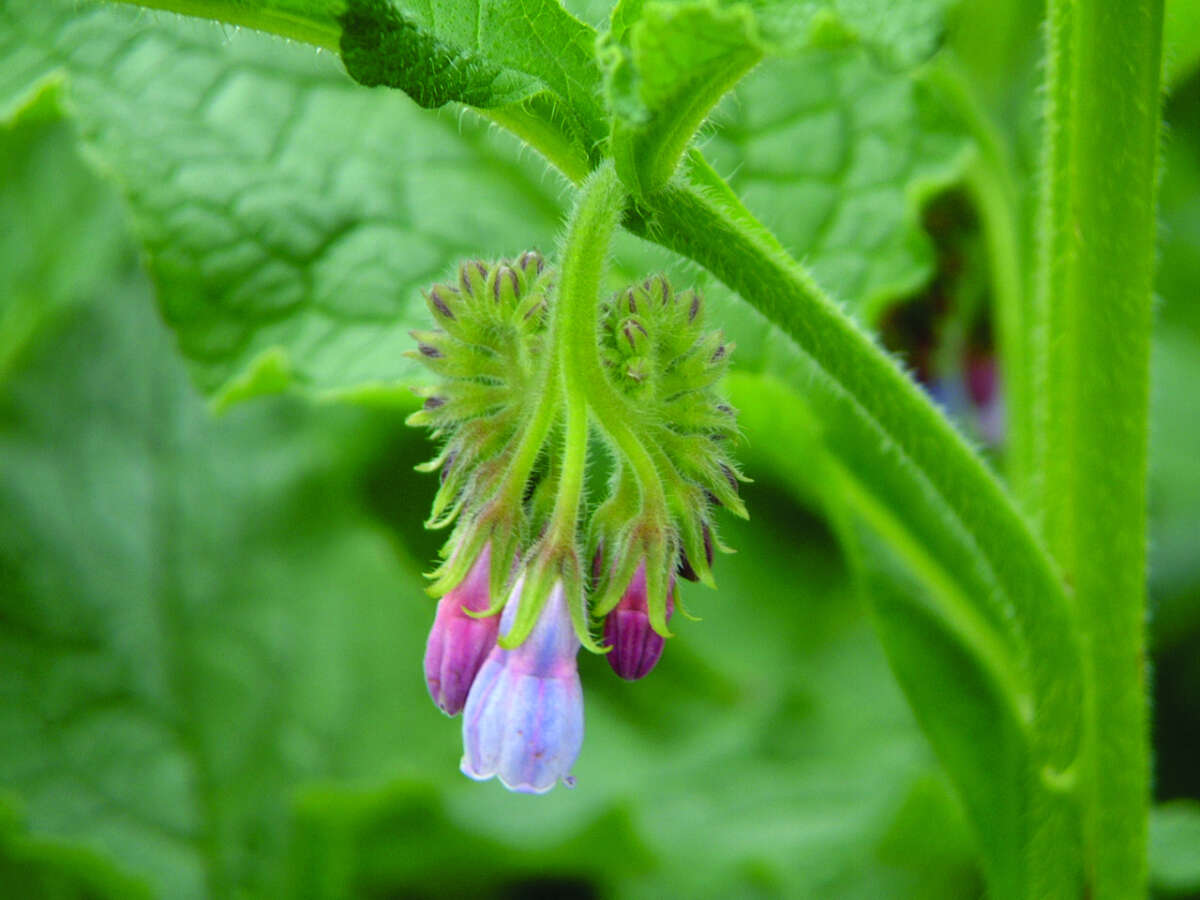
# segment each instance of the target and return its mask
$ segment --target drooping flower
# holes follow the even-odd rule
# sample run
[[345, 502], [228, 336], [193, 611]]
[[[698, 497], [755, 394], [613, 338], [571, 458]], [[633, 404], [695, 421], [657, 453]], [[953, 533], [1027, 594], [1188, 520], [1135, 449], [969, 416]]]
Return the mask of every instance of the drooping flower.
[[[615, 673], [623, 679], [631, 681], [643, 678], [654, 668], [661, 656], [665, 645], [665, 639], [653, 630], [650, 623], [647, 602], [646, 568], [644, 561], [638, 567], [616, 608], [605, 617], [604, 628], [605, 643], [612, 648], [606, 658]], [[666, 619], [670, 621], [674, 608], [674, 584], [667, 592]]]
[[[463, 721], [464, 754], [460, 768], [470, 779], [486, 780], [496, 776], [509, 790], [539, 794], [551, 790], [560, 779], [573, 786], [570, 771], [582, 747], [583, 731], [582, 691], [575, 659], [581, 644], [573, 628], [562, 583], [558, 581], [553, 588], [529, 637], [512, 651], [496, 645], [478, 673], [467, 698]], [[503, 613], [500, 629], [507, 634], [516, 619], [525, 578], [519, 577]]]
[[448, 715], [454, 716], [462, 710], [475, 677], [496, 642], [499, 623], [499, 616], [480, 618], [469, 616], [466, 611], [481, 612], [490, 606], [489, 587], [490, 545], [485, 545], [463, 581], [441, 598], [427, 644], [424, 662], [427, 685], [435, 704]]
[[[580, 279], [531, 252], [516, 259], [465, 261], [454, 277], [425, 293], [434, 327], [411, 332], [417, 344], [408, 355], [436, 377], [415, 392], [425, 401], [407, 422], [430, 428], [441, 449], [421, 470], [441, 473], [426, 528], [451, 528], [429, 590], [445, 595], [426, 655], [426, 672], [431, 694], [443, 711], [464, 713], [462, 772], [477, 781], [496, 777], [511, 790], [541, 794], [570, 777], [583, 737], [582, 695], [575, 657], [581, 648], [603, 652], [590, 626], [603, 618], [610, 665], [622, 679], [641, 679], [658, 663], [674, 606], [676, 577], [712, 585], [718, 507], [745, 518], [733, 448], [739, 439], [735, 411], [719, 394], [733, 345], [718, 332], [704, 331], [702, 295], [673, 289], [664, 275], [653, 275], [599, 302], [567, 288]], [[607, 494], [591, 504], [581, 486], [594, 485], [591, 425], [610, 438]], [[583, 339], [554, 323], [586, 314], [594, 319], [595, 354], [563, 353], [564, 342]], [[574, 405], [557, 389], [568, 375], [585, 388], [588, 429], [572, 428]], [[467, 614], [497, 608], [513, 559], [525, 567], [500, 616], [482, 620]], [[594, 576], [586, 585], [579, 560], [594, 554]], [[663, 465], [644, 466], [646, 453]], [[477, 559], [486, 545], [491, 561]]]

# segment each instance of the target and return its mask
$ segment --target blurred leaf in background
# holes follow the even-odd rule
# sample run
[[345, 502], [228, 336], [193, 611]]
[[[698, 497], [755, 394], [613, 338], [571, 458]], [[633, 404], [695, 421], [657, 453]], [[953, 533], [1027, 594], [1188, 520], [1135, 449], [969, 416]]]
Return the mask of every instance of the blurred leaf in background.
[[[430, 448], [401, 426], [412, 371], [403, 358], [423, 287], [463, 256], [551, 248], [569, 193], [540, 161], [466, 116], [420, 110], [397, 92], [363, 89], [312, 48], [170, 16], [65, 2], [0, 3], [0, 296], [0, 883], [24, 897], [232, 896], [377, 897], [974, 897], [983, 889], [963, 815], [893, 681], [836, 543], [821, 518], [821, 428], [801, 400], [807, 375], [774, 329], [711, 282], [712, 315], [739, 343], [729, 388], [746, 428], [751, 522], [727, 524], [722, 536], [741, 552], [718, 560], [719, 592], [685, 589], [682, 601], [704, 621], [681, 623], [652, 679], [627, 686], [594, 657], [582, 660], [588, 733], [575, 791], [528, 799], [459, 776], [459, 723], [442, 718], [425, 695], [419, 659], [433, 610], [420, 576], [438, 541], [419, 527], [434, 485], [411, 470]], [[921, 80], [849, 45], [765, 65], [719, 110], [704, 149], [765, 221], [865, 320], [876, 325], [894, 304], [926, 298], [955, 239], [970, 240], [971, 216], [952, 217], [949, 236], [927, 234], [928, 210], [955, 189], [972, 142]], [[1162, 311], [1156, 351], [1152, 489], [1158, 767], [1161, 799], [1200, 796], [1194, 763], [1200, 690], [1200, 494], [1196, 481], [1200, 258], [1200, 82], [1181, 48], [1162, 191]], [[981, 84], [994, 77], [996, 110], [1012, 114], [1011, 86], [1035, 83], [1037, 3], [1010, 3], [964, 24], [957, 47], [986, 47], [990, 15], [1010, 41], [974, 69]], [[1189, 860], [1195, 809], [1172, 805], [1159, 812], [1152, 836], [1157, 886], [1172, 897], [1200, 890]], [[620, 277], [666, 266], [686, 281], [703, 277], [626, 235], [615, 259]], [[1180, 0], [1168, 22], [1186, 22], [1194, 4]], [[600, 24], [604, 3], [583, 15]]]
[[[0, 866], [30, 896], [381, 895], [510, 896], [549, 890], [571, 896], [753, 895], [960, 896], [980, 890], [974, 855], [961, 815], [893, 683], [826, 528], [795, 506], [784, 487], [754, 489], [755, 524], [730, 527], [727, 538], [745, 552], [721, 562], [722, 593], [690, 592], [684, 599], [706, 621], [682, 629], [653, 680], [634, 686], [618, 682], [598, 658], [585, 661], [589, 737], [576, 790], [534, 800], [466, 782], [457, 772], [458, 730], [426, 698], [418, 661], [432, 611], [419, 574], [434, 544], [417, 524], [433, 487], [410, 468], [428, 449], [391, 411], [308, 405], [293, 397], [247, 403], [214, 420], [153, 310], [149, 284], [136, 267], [115, 194], [73, 153], [74, 131], [59, 118], [53, 92], [26, 107], [5, 132], [5, 153], [59, 161], [59, 178], [4, 181], [28, 206], [88, 215], [77, 227], [103, 233], [113, 248], [86, 251], [90, 280], [66, 284], [29, 277], [33, 308], [63, 310], [21, 344], [0, 402], [0, 685], [0, 778], [7, 808]], [[21, 215], [1, 243], [32, 266], [53, 267], [76, 243], [73, 230], [48, 229]]]

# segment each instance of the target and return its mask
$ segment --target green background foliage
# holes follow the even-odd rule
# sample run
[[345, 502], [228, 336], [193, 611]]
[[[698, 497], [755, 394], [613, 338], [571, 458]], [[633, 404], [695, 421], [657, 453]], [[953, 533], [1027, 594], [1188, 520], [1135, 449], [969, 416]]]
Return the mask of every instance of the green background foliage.
[[[781, 334], [712, 279], [629, 234], [618, 238], [612, 281], [660, 268], [708, 290], [709, 316], [739, 343], [728, 391], [743, 415], [750, 523], [722, 520], [722, 538], [741, 552], [717, 560], [718, 593], [685, 587], [682, 600], [703, 621], [681, 622], [658, 670], [636, 686], [615, 681], [600, 658], [582, 658], [588, 729], [576, 790], [533, 799], [458, 775], [459, 729], [428, 702], [418, 663], [433, 607], [421, 589], [437, 540], [419, 527], [435, 486], [412, 470], [429, 446], [400, 423], [413, 403], [409, 329], [426, 325], [419, 292], [465, 256], [551, 250], [571, 198], [568, 183], [512, 138], [453, 105], [432, 113], [397, 92], [355, 84], [332, 53], [216, 24], [67, 0], [34, 4], [0, 0], [0, 788], [0, 884], [17, 897], [254, 896], [979, 897], [984, 851], [892, 675], [829, 512], [830, 469], [851, 457], [854, 443], [807, 393], [815, 377]], [[953, 57], [998, 121], [1028, 210], [1029, 136], [1035, 76], [1037, 3], [996, 4], [991, 20], [913, 0], [892, 20], [863, 4], [752, 4], [755, 53], [767, 58], [713, 113], [699, 144], [747, 204], [850, 310], [914, 368], [919, 356], [896, 321], [940, 303], [939, 344], [975, 327], [993, 295], [979, 209], [962, 189], [982, 139], [929, 78], [930, 67]], [[1200, 382], [1200, 89], [1189, 2], [1168, 4], [1169, 98], [1153, 373], [1150, 506], [1157, 798], [1151, 829], [1152, 881], [1163, 897], [1200, 893], [1200, 781], [1193, 761], [1200, 729], [1200, 487], [1195, 384]], [[515, 49], [482, 105], [533, 110], [591, 153], [602, 83], [626, 100], [634, 161], [648, 103], [680, 90], [567, 55], [555, 68], [532, 45]], [[607, 27], [605, 3], [546, 13], [562, 46], [587, 48], [586, 26]], [[407, 22], [443, 46], [481, 46], [463, 23], [414, 3]], [[507, 23], [538, 20], [539, 3], [480, 4]], [[633, 38], [627, 68], [657, 48]], [[960, 426], [976, 435], [977, 421], [960, 405]], [[698, 2], [659, 15], [704, 15]], [[565, 103], [587, 114], [565, 122]]]

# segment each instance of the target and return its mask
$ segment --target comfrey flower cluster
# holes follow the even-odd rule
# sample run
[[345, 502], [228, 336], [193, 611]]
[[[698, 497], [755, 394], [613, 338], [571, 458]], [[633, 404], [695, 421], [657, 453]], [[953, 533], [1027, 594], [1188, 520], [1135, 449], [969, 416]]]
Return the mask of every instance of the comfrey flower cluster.
[[[413, 333], [419, 347], [411, 354], [438, 376], [409, 424], [429, 426], [441, 444], [440, 454], [422, 468], [441, 473], [428, 527], [453, 527], [429, 590], [441, 597], [425, 655], [425, 676], [434, 701], [448, 716], [463, 713], [463, 772], [478, 781], [496, 776], [509, 789], [540, 794], [566, 781], [583, 743], [583, 703], [576, 659], [580, 646], [604, 653], [617, 676], [637, 680], [652, 671], [663, 651], [679, 577], [712, 585], [715, 506], [746, 515], [737, 491], [740, 476], [728, 449], [736, 436], [735, 413], [715, 392], [732, 348], [719, 335], [701, 330], [702, 298], [692, 291], [676, 294], [663, 276], [655, 276], [576, 316], [558, 300], [558, 276], [532, 251], [513, 261], [463, 263], [456, 283], [431, 287], [426, 298], [437, 328]], [[608, 458], [606, 489], [590, 504], [585, 492], [590, 465], [601, 452]]]

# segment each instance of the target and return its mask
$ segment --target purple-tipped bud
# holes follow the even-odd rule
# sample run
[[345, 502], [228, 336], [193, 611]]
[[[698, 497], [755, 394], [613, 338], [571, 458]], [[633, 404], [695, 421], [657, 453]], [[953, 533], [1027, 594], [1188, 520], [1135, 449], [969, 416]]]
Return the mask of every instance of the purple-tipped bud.
[[648, 294], [657, 299], [662, 307], [666, 307], [672, 302], [674, 298], [667, 280], [664, 275], [655, 275], [645, 280], [644, 287]]
[[691, 302], [689, 308], [688, 319], [689, 323], [695, 322], [700, 313], [702, 305], [702, 295], [697, 291], [692, 294]]
[[464, 581], [444, 596], [439, 602], [434, 624], [428, 639], [424, 661], [426, 680], [431, 696], [438, 707], [448, 715], [454, 716], [463, 709], [476, 674], [495, 645], [500, 617], [473, 618], [464, 611], [481, 612], [490, 606], [488, 583], [490, 567], [490, 544], [485, 546]]
[[494, 302], [498, 304], [509, 305], [513, 304], [520, 297], [520, 286], [518, 274], [514, 269], [507, 265], [501, 265], [495, 270], [491, 286], [492, 297]]
[[636, 300], [636, 292], [632, 287], [625, 290], [622, 298], [629, 314], [633, 315], [638, 313], [638, 308]]
[[462, 289], [470, 296], [478, 296], [486, 284], [489, 272], [488, 266], [481, 260], [471, 260], [461, 263], [459, 271], [459, 278]]
[[[605, 642], [613, 648], [607, 655], [610, 666], [620, 678], [630, 681], [641, 679], [651, 671], [661, 657], [666, 640], [651, 628], [648, 611], [645, 562], [639, 566], [619, 603], [605, 619], [604, 630]], [[666, 604], [666, 620], [670, 620], [674, 609], [674, 585], [668, 592]]]
[[532, 280], [533, 277], [542, 273], [545, 264], [544, 259], [540, 253], [536, 251], [526, 251], [520, 257], [517, 264], [521, 271], [525, 274], [526, 278]]
[[[495, 646], [478, 674], [468, 696], [463, 721], [464, 755], [460, 766], [464, 774], [477, 781], [498, 777], [507, 789], [524, 793], [546, 793], [561, 779], [570, 787], [575, 782], [569, 773], [582, 747], [583, 730], [582, 692], [575, 659], [580, 645], [570, 619], [562, 582], [553, 588], [529, 637], [514, 651]], [[515, 620], [525, 576], [519, 578], [502, 616], [501, 628], [507, 633]]]
[[638, 318], [632, 316], [623, 320], [619, 327], [619, 334], [623, 341], [623, 351], [631, 353], [640, 354], [645, 351], [648, 341], [648, 331]]
[[456, 319], [447, 300], [448, 297], [454, 289], [443, 285], [436, 285], [430, 292], [429, 297], [430, 301], [440, 315], [451, 320]]

